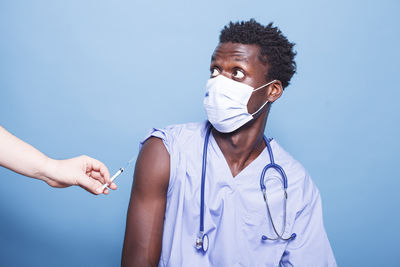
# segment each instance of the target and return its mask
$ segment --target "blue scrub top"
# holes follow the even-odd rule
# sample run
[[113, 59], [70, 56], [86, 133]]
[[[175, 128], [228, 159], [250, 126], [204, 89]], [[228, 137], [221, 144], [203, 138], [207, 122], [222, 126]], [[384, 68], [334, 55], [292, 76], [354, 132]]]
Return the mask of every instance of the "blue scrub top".
[[[164, 224], [161, 255], [159, 266], [188, 266], [192, 267], [223, 266], [300, 266], [337, 266], [323, 225], [321, 201], [319, 191], [304, 168], [274, 140], [270, 141], [275, 161], [285, 170], [288, 181], [287, 216], [285, 238], [296, 232], [297, 237], [290, 242], [282, 241], [261, 240], [262, 235], [274, 238], [275, 234], [269, 219], [259, 182], [262, 169], [270, 162], [267, 148], [252, 162], [236, 176], [232, 176], [230, 169], [217, 143], [211, 133], [208, 147], [207, 168], [205, 187], [204, 231], [209, 235], [209, 248], [206, 254], [196, 249], [195, 242], [199, 234], [200, 214], [200, 190], [203, 147], [207, 123], [203, 122], [169, 126], [164, 129], [153, 129], [146, 138], [153, 136], [162, 139], [170, 156], [170, 175]], [[271, 213], [278, 232], [281, 233], [283, 218], [283, 194], [281, 178], [275, 170], [268, 170], [265, 180]]]

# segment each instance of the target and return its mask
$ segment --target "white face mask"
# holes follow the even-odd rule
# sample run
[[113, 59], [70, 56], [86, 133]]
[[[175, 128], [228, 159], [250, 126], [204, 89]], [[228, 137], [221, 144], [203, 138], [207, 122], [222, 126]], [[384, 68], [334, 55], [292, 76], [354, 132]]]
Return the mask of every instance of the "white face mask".
[[222, 75], [216, 77], [208, 80], [206, 86], [206, 92], [203, 104], [207, 113], [208, 119], [215, 129], [223, 133], [229, 133], [234, 131], [253, 119], [255, 114], [256, 114], [269, 102], [267, 101], [255, 112], [251, 114], [248, 112], [247, 107], [248, 102], [253, 92], [263, 88], [276, 81], [276, 80], [270, 82], [260, 87], [255, 89], [252, 87], [243, 83], [232, 80]]

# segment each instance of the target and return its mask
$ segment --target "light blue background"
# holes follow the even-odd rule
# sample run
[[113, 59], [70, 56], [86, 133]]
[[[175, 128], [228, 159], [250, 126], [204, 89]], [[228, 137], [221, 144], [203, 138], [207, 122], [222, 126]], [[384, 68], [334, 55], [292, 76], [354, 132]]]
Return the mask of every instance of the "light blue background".
[[[398, 189], [400, 185], [400, 176], [398, 172], [400, 144], [399, 114], [400, 1], [163, 1], [0, 1], [0, 125], [52, 157], [61, 159], [86, 154], [101, 159], [113, 173], [138, 152], [138, 143], [151, 127], [206, 119], [202, 104], [205, 83], [209, 75], [209, 62], [221, 28], [231, 20], [255, 18], [263, 24], [273, 21], [296, 44], [298, 72], [280, 100], [273, 105], [266, 133], [274, 137], [304, 165], [321, 191], [326, 229], [339, 266], [399, 266], [398, 248], [400, 219]], [[108, 196], [93, 196], [80, 188], [52, 189], [42, 182], [24, 177], [0, 168], [0, 266], [119, 266], [133, 169], [118, 178], [119, 189]]]

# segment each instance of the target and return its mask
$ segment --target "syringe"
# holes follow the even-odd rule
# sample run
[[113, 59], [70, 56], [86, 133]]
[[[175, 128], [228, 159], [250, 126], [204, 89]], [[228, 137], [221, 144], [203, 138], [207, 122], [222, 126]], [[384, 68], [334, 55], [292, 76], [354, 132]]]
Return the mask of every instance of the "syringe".
[[[122, 174], [125, 169], [133, 162], [134, 158], [132, 158], [132, 159], [128, 161], [125, 167], [121, 167], [110, 179], [111, 182], [113, 182], [118, 176]], [[103, 192], [105, 188], [109, 186], [109, 183], [104, 184], [101, 188], [101, 192]]]

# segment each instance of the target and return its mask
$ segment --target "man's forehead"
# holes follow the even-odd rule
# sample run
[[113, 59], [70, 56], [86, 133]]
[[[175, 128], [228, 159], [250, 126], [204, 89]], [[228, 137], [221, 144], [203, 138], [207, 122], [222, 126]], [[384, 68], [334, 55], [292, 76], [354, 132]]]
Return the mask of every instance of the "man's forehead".
[[220, 59], [224, 59], [228, 58], [231, 60], [248, 62], [257, 58], [258, 58], [259, 52], [260, 49], [258, 45], [252, 44], [230, 43], [221, 43], [217, 46], [212, 55], [211, 60], [214, 61]]

